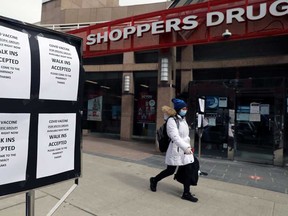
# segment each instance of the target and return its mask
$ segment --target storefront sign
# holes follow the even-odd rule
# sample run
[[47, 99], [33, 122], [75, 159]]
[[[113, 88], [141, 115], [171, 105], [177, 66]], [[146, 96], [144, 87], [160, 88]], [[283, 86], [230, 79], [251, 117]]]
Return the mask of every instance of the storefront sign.
[[[161, 20], [150, 23], [139, 24], [129, 25], [123, 28], [117, 28], [107, 31], [99, 32], [96, 34], [90, 34], [87, 36], [87, 40], [86, 44], [91, 46], [92, 45], [104, 43], [111, 41], [127, 40], [130, 36], [135, 35], [138, 37], [143, 37], [144, 33], [151, 32], [152, 35], [159, 34], [169, 33], [173, 31], [178, 32], [184, 30], [186, 31], [196, 29], [200, 23], [198, 15], [189, 15], [179, 18], [180, 17], [169, 19]], [[224, 23], [227, 25], [237, 22], [239, 23], [247, 21], [255, 21], [263, 19], [267, 15], [269, 14], [276, 17], [284, 16], [288, 14], [288, 0], [278, 0], [269, 5], [265, 2], [260, 4], [254, 5], [250, 5], [244, 8], [240, 7], [230, 8], [223, 11], [218, 11], [208, 12], [205, 17], [206, 23], [206, 27], [210, 27], [219, 25]]]
[[[128, 52], [132, 52], [145, 50], [162, 49], [179, 46], [185, 46], [217, 42], [241, 40], [271, 36], [288, 35], [288, 26], [286, 18], [288, 11], [288, 0], [250, 0], [246, 1], [242, 0], [222, 0], [220, 1], [209, 1], [158, 11], [148, 13], [97, 24], [82, 28], [69, 31], [68, 33], [81, 37], [86, 45], [83, 48], [83, 54], [84, 58]], [[228, 36], [224, 32], [229, 32]]]

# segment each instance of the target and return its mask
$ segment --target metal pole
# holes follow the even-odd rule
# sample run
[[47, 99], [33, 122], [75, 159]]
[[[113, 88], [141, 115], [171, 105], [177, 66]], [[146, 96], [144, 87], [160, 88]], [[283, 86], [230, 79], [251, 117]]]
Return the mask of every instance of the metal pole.
[[203, 128], [201, 126], [198, 130], [198, 156], [199, 160], [201, 157], [201, 140], [203, 132]]
[[46, 216], [52, 216], [55, 212], [66, 199], [74, 190], [78, 185], [78, 179], [75, 179], [75, 181], [73, 185], [71, 187], [64, 195], [56, 204], [49, 212]]
[[34, 216], [35, 214], [34, 215], [35, 211], [35, 191], [33, 190], [29, 190], [31, 191], [26, 192], [26, 216]]
[[198, 144], [199, 142], [199, 146], [198, 149], [199, 147], [198, 152], [198, 158], [202, 157], [201, 156], [201, 138], [199, 135]]

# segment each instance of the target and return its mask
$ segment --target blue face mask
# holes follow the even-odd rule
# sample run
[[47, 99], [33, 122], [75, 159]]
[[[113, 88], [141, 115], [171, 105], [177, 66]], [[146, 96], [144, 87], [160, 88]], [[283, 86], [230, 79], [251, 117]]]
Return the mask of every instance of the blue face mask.
[[188, 110], [183, 110], [181, 109], [179, 113], [180, 116], [184, 117], [186, 115], [187, 111]]

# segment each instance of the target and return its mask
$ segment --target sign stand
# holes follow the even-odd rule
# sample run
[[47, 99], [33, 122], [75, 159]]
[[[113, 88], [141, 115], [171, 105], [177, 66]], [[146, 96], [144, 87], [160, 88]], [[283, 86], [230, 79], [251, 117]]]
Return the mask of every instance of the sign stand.
[[49, 212], [47, 215], [48, 216], [52, 216], [59, 207], [66, 199], [74, 190], [78, 185], [78, 179], [75, 179], [75, 181], [73, 185], [71, 187], [63, 196], [56, 204]]
[[[33, 190], [29, 190], [31, 191], [26, 192], [26, 216], [35, 216], [35, 191]], [[47, 215], [48, 216], [52, 216], [59, 207], [66, 199], [74, 190], [78, 185], [78, 179], [75, 179], [75, 181], [71, 188], [66, 192], [63, 196], [49, 212]]]
[[35, 191], [33, 190], [29, 190], [31, 191], [26, 192], [26, 216], [34, 216], [35, 210]]
[[203, 132], [203, 128], [201, 127], [202, 128], [198, 128], [198, 145], [199, 143], [198, 150], [198, 156], [200, 160], [201, 157], [201, 140]]
[[199, 147], [198, 152], [198, 156], [200, 159], [201, 155], [201, 140], [203, 133], [204, 116], [205, 108], [205, 98], [198, 98], [200, 113], [198, 115], [198, 143]]

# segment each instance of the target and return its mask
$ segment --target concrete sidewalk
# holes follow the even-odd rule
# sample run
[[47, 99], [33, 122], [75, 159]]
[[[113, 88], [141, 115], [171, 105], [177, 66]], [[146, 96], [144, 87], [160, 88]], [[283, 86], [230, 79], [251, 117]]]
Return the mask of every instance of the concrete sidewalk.
[[[232, 183], [264, 189], [288, 194], [288, 167], [280, 167], [269, 165], [260, 164], [237, 161], [233, 161], [225, 159], [218, 159], [201, 157], [200, 162], [201, 170], [210, 173], [206, 178]], [[160, 153], [153, 142], [121, 141], [118, 139], [109, 139], [93, 135], [83, 137], [83, 152], [122, 161], [132, 162], [151, 167], [162, 169], [167, 166], [164, 163], [164, 154]]]
[[[191, 189], [199, 200], [196, 204], [180, 199], [182, 192], [182, 186], [170, 177], [159, 183], [157, 193], [149, 191], [149, 178], [159, 172], [160, 169], [127, 161], [113, 159], [84, 153], [83, 156], [83, 176], [80, 178], [79, 185], [59, 208], [54, 215], [57, 216], [125, 216], [151, 216], [158, 215], [173, 216], [177, 215], [186, 216], [194, 215], [201, 216], [243, 216], [287, 216], [288, 208], [288, 198], [287, 194], [279, 193], [261, 189], [218, 181], [200, 177], [198, 186]], [[74, 182], [70, 180], [36, 190], [35, 213], [36, 216], [45, 216], [49, 211], [73, 184]], [[1, 198], [0, 207], [0, 216], [25, 216], [25, 194], [20, 194], [16, 196]]]

